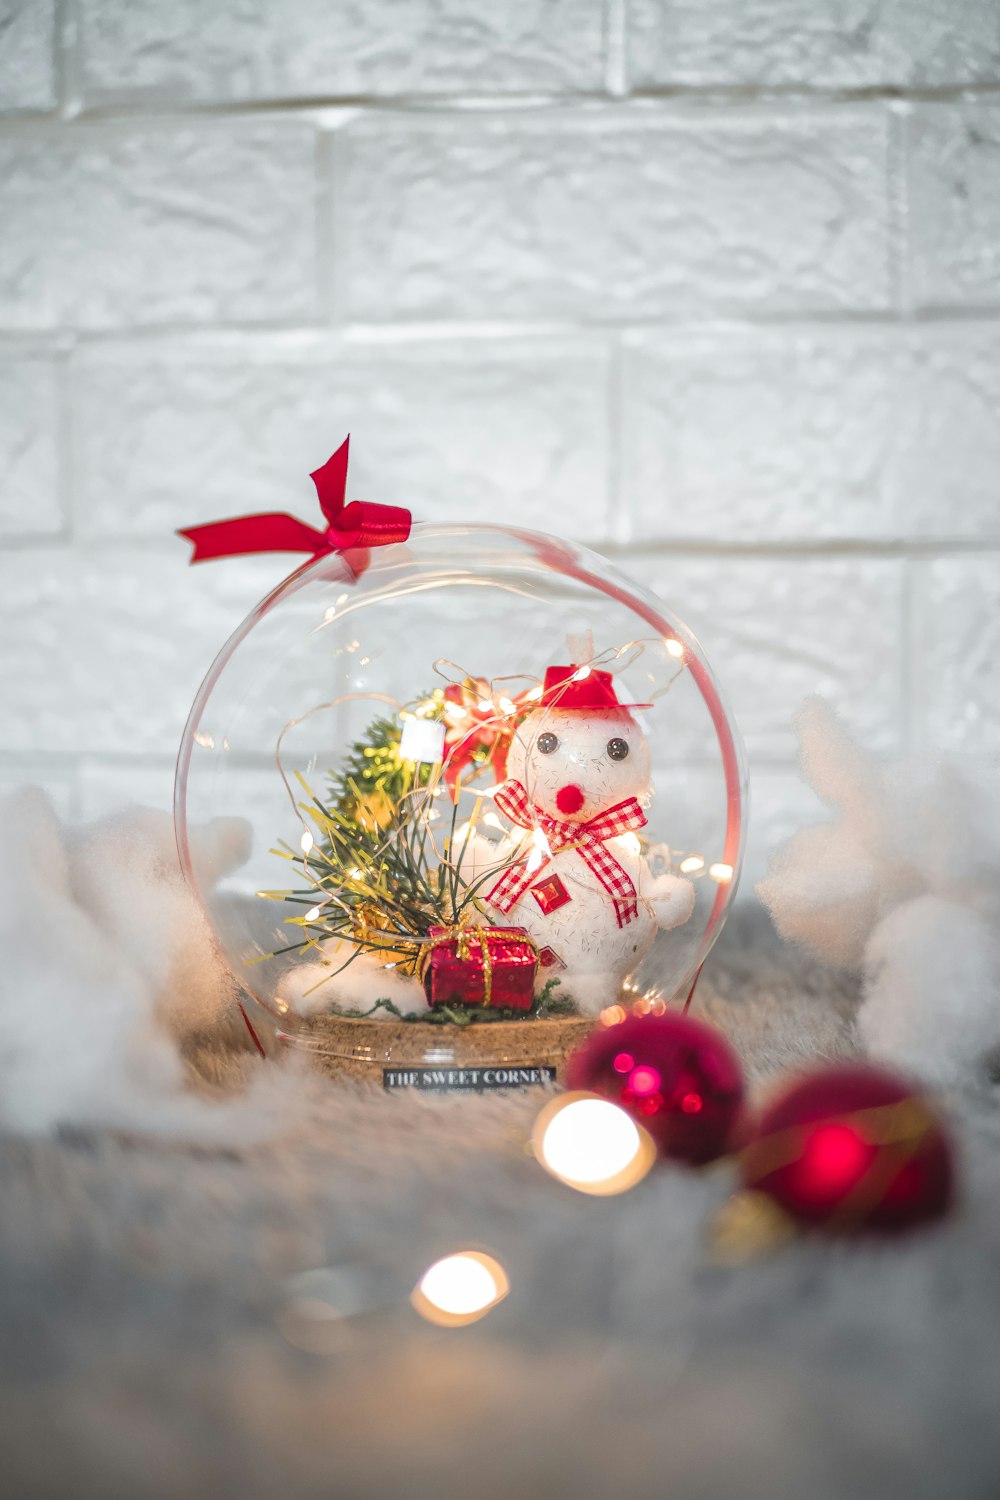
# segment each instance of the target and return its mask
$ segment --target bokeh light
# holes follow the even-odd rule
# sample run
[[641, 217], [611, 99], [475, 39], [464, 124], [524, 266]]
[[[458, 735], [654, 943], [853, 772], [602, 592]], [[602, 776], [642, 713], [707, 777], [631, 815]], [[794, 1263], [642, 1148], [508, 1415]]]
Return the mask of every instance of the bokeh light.
[[464, 1326], [479, 1320], [508, 1295], [509, 1281], [503, 1268], [495, 1258], [483, 1252], [463, 1249], [435, 1261], [424, 1273], [411, 1295], [411, 1302], [418, 1313], [428, 1321], [441, 1326], [453, 1327]]
[[552, 1176], [581, 1192], [604, 1196], [626, 1191], [646, 1176], [655, 1158], [655, 1147], [650, 1137], [624, 1110], [595, 1095], [578, 1092], [564, 1095], [546, 1105], [535, 1122], [533, 1141], [536, 1157]]

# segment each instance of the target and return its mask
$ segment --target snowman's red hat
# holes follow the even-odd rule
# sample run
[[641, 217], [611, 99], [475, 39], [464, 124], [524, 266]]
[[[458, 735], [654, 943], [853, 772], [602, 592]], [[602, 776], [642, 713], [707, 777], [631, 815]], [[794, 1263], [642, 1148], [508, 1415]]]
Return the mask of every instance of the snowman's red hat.
[[550, 708], [585, 711], [642, 709], [651, 707], [650, 703], [621, 703], [617, 696], [612, 674], [606, 670], [574, 665], [550, 666], [546, 670], [540, 703]]

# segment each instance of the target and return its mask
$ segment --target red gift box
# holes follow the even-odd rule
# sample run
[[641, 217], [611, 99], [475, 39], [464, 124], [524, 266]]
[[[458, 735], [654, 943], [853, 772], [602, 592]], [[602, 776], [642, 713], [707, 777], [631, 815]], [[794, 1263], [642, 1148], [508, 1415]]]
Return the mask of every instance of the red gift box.
[[524, 929], [513, 927], [469, 927], [460, 928], [432, 927], [421, 967], [421, 976], [429, 1004], [433, 1006], [452, 1004], [481, 1006], [530, 1011], [534, 1001], [534, 985], [538, 962], [538, 949]]

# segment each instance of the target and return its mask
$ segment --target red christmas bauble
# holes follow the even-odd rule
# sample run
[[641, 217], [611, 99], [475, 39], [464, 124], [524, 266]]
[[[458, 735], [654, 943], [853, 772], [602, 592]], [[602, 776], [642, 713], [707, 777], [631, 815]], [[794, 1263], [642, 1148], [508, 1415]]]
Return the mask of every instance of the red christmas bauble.
[[952, 1153], [946, 1133], [927, 1100], [904, 1080], [879, 1067], [846, 1064], [830, 1066], [802, 1078], [783, 1091], [763, 1112], [740, 1159], [745, 1186], [768, 1195], [799, 1222], [835, 1228], [899, 1229], [943, 1215], [950, 1205], [953, 1187]]
[[725, 1038], [714, 1028], [678, 1011], [659, 1015], [632, 1015], [609, 1027], [599, 1027], [567, 1061], [567, 1087], [599, 1094], [627, 1110], [653, 1138], [661, 1155], [692, 1164], [702, 1164], [721, 1156], [729, 1148], [745, 1090], [739, 1061]]

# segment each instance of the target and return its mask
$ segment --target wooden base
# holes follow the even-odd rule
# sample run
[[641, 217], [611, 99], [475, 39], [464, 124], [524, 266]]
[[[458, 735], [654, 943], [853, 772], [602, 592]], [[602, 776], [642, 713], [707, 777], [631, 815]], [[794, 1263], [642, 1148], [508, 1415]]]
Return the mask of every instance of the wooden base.
[[[394, 1075], [431, 1069], [445, 1081], [415, 1081], [411, 1086], [453, 1088], [514, 1086], [515, 1070], [556, 1069], [556, 1081], [563, 1082], [566, 1056], [587, 1037], [595, 1024], [592, 1018], [559, 1018], [472, 1024], [464, 1026], [318, 1015], [300, 1022], [294, 1034], [278, 1032], [281, 1043], [308, 1051], [330, 1076], [397, 1086]], [[479, 1069], [485, 1081], [447, 1083], [448, 1074]]]

